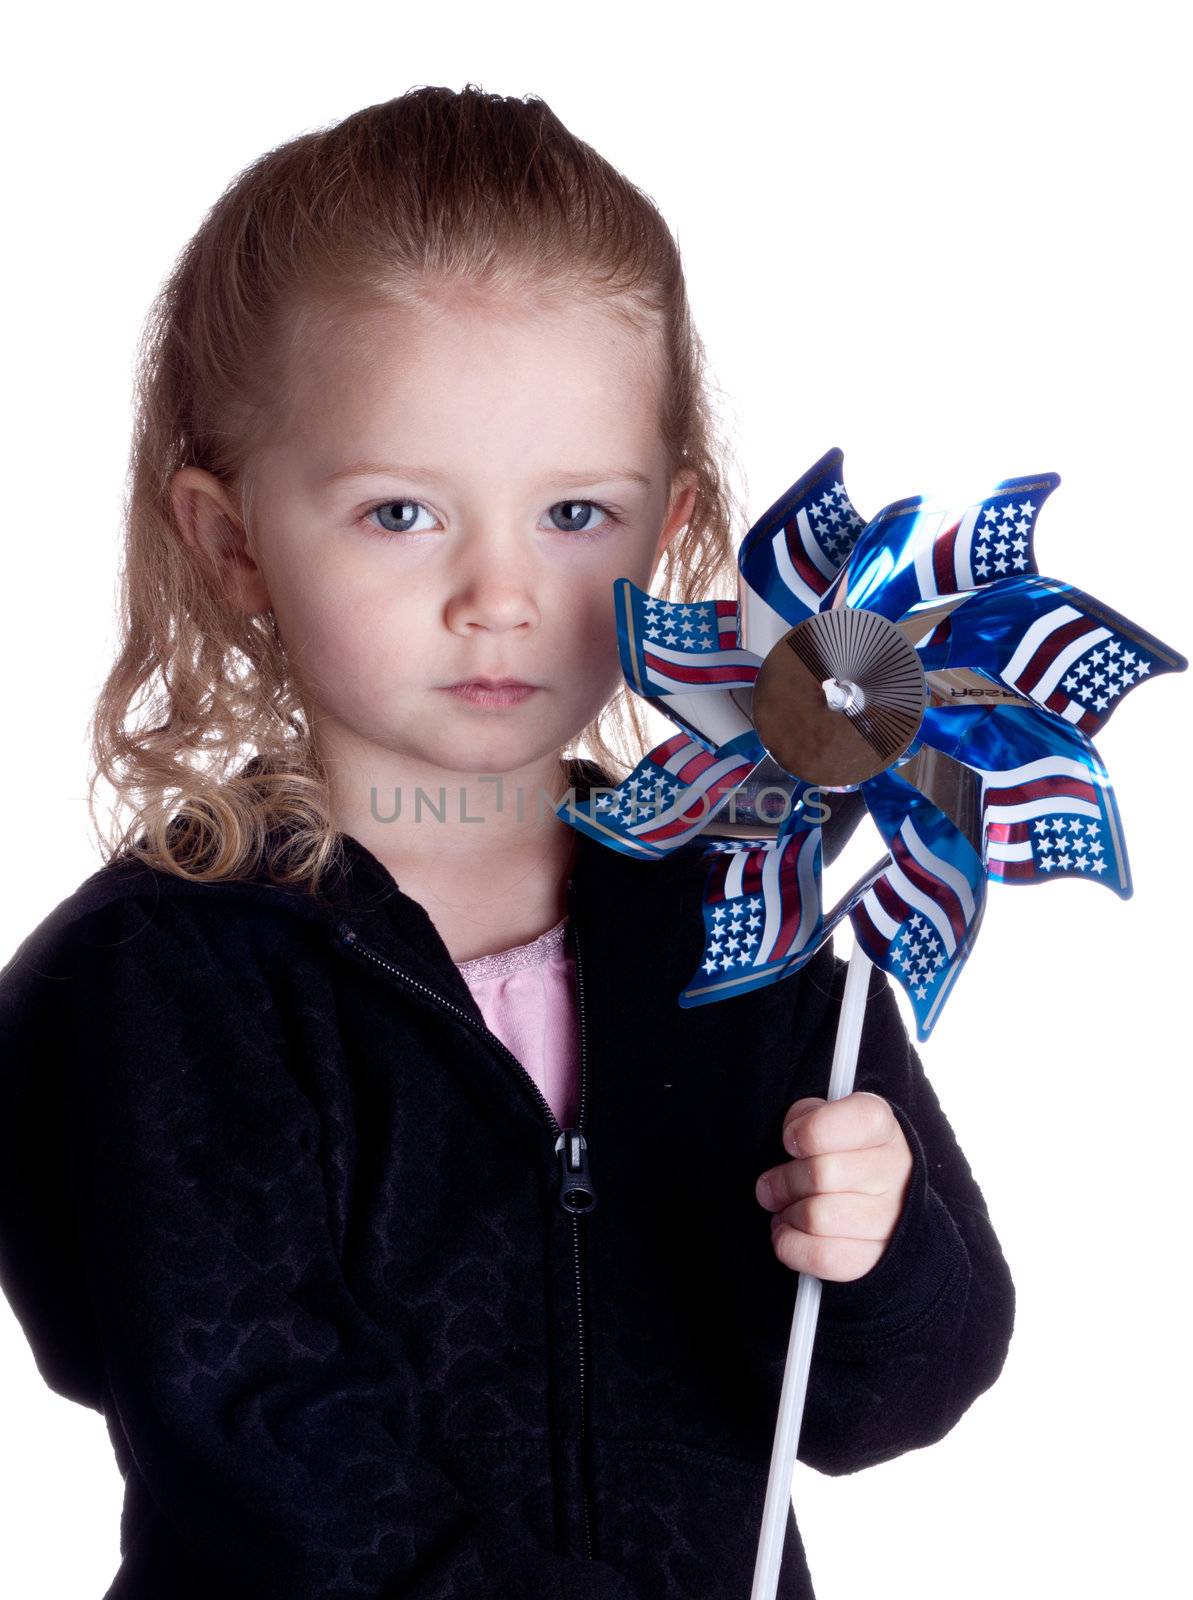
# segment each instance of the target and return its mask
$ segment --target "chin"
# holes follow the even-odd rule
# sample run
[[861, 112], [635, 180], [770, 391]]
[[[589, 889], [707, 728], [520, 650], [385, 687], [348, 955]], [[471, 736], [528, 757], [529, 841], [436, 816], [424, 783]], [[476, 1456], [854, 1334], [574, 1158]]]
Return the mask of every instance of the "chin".
[[491, 778], [520, 771], [531, 765], [548, 759], [565, 741], [544, 748], [540, 729], [537, 736], [503, 737], [492, 735], [481, 738], [467, 729], [457, 737], [440, 736], [417, 746], [409, 744], [394, 747], [396, 755], [404, 755], [443, 776], [435, 781], [467, 783], [482, 775]]

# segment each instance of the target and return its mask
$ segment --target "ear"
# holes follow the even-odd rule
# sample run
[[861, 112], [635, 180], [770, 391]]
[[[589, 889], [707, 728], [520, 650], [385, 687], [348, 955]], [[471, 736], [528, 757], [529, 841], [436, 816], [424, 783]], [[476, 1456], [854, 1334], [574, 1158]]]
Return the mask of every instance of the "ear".
[[693, 468], [680, 468], [673, 478], [668, 510], [657, 542], [651, 570], [651, 579], [655, 575], [667, 545], [691, 521], [696, 497], [696, 474]]
[[236, 505], [223, 483], [209, 471], [188, 465], [178, 470], [171, 481], [171, 500], [177, 532], [216, 572], [222, 595], [231, 607], [250, 613], [267, 611], [271, 607], [264, 576], [249, 552], [246, 529]]

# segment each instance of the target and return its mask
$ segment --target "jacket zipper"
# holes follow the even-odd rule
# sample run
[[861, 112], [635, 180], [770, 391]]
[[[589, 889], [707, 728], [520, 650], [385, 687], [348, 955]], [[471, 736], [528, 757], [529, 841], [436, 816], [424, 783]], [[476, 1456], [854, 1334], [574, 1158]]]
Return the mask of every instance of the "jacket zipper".
[[[526, 1068], [495, 1033], [480, 1025], [459, 1006], [363, 944], [353, 928], [342, 920], [335, 930], [342, 943], [441, 1005], [496, 1047], [510, 1061], [535, 1094], [549, 1122], [560, 1169], [560, 1204], [573, 1218], [573, 1252], [576, 1283], [578, 1320], [580, 1436], [584, 1529], [586, 1559], [594, 1559], [592, 1534], [591, 1497], [586, 1451], [587, 1417], [586, 1338], [581, 1260], [580, 1217], [593, 1209], [598, 1200], [589, 1174], [587, 1141], [583, 1133], [587, 1094], [586, 1014], [579, 942], [573, 913], [570, 920], [576, 965], [580, 1035], [580, 1103], [576, 1129], [561, 1129], [548, 1101]], [[572, 909], [573, 889], [568, 883], [569, 913]]]

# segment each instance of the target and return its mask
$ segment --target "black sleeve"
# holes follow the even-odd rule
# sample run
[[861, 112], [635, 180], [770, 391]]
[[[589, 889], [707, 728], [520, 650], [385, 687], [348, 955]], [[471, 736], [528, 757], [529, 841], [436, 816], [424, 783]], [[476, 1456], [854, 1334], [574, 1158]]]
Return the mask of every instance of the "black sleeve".
[[[873, 967], [854, 1087], [881, 1095], [890, 1103], [911, 1148], [913, 1165], [904, 1207], [882, 1256], [866, 1274], [847, 1283], [824, 1280], [798, 1451], [798, 1459], [828, 1475], [846, 1474], [930, 1444], [947, 1434], [977, 1397], [994, 1383], [1004, 1365], [1014, 1325], [1015, 1289], [982, 1194], [905, 1029], [886, 973]], [[833, 1002], [825, 1012], [819, 1058], [830, 1061], [847, 965], [834, 956]], [[827, 1095], [827, 1068], [823, 1084], [798, 1092]]]
[[[339, 1595], [382, 1600], [576, 1600], [634, 1600], [623, 1578], [607, 1564], [558, 1555], [491, 1508], [474, 1504], [420, 1447], [420, 1376], [394, 1335], [371, 1320], [346, 1285], [333, 1239], [317, 1149], [318, 1113], [290, 1075], [251, 992], [248, 940], [216, 952], [178, 900], [162, 897], [151, 913], [128, 901], [95, 917], [62, 1002], [70, 1007], [81, 1118], [77, 1228], [95, 1330], [119, 1422], [149, 1493], [181, 1544], [233, 1589], [261, 1600], [325, 1600]], [[5, 1059], [36, 1073], [38, 1040], [20, 1037], [20, 1017], [6, 1012]]]

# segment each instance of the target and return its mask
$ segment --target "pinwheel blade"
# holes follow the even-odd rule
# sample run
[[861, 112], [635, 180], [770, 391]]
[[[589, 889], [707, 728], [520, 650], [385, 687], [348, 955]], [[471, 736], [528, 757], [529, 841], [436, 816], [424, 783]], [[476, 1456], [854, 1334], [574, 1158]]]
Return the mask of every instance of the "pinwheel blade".
[[735, 787], [728, 800], [706, 824], [700, 835], [712, 846], [726, 841], [728, 848], [778, 843], [789, 832], [826, 822], [838, 808], [835, 795], [833, 807], [827, 804], [820, 787], [792, 776], [767, 754]]
[[1166, 644], [1088, 594], [1057, 580], [1034, 576], [1004, 578], [982, 589], [910, 607], [898, 625], [917, 646], [925, 672], [958, 667], [982, 671], [1091, 736], [1103, 726], [1125, 694], [1149, 676], [1186, 669], [1188, 662]]
[[889, 847], [889, 858], [856, 886], [824, 921], [829, 932], [847, 913], [858, 941], [870, 959], [897, 980], [909, 995], [920, 1041], [927, 1039], [974, 943], [984, 910], [986, 874], [978, 853], [956, 824], [932, 801], [891, 770], [868, 780], [861, 788], [869, 811]]
[[1060, 482], [1058, 474], [1045, 473], [1002, 480], [987, 496], [964, 507], [931, 506], [919, 495], [886, 506], [866, 525], [824, 604], [828, 610], [844, 605], [865, 608], [897, 621], [915, 603], [976, 588], [1008, 575], [1037, 573], [1033, 544], [1037, 515], [1046, 498]]
[[684, 733], [678, 733], [649, 752], [621, 784], [612, 789], [594, 788], [583, 802], [568, 796], [556, 807], [556, 815], [604, 844], [631, 856], [659, 859], [691, 842], [728, 801], [736, 788], [767, 755], [752, 729], [714, 753]]
[[724, 599], [690, 604], [660, 600], [624, 577], [613, 584], [616, 622], [623, 673], [632, 688], [714, 751], [748, 732], [752, 726], [748, 711], [751, 691], [762, 661], [749, 651], [738, 647], [738, 602]]
[[842, 479], [843, 452], [836, 448], [829, 450], [768, 509], [747, 532], [738, 550], [741, 643], [761, 659], [788, 629], [820, 609], [823, 598], [865, 524], [849, 500]]
[[980, 776], [983, 825], [983, 859], [988, 877], [1007, 883], [1035, 883], [1066, 876], [1093, 878], [1127, 899], [1132, 891], [1128, 860], [1118, 808], [1106, 768], [1088, 737], [1066, 721], [1029, 703], [1008, 705], [928, 707], [920, 732], [924, 742], [964, 763]]
[[712, 845], [702, 904], [704, 939], [699, 966], [678, 997], [680, 1006], [686, 1008], [717, 1001], [778, 981], [803, 965], [827, 938], [821, 913], [821, 864], [822, 832], [819, 823], [791, 826], [774, 842], [745, 846]]

